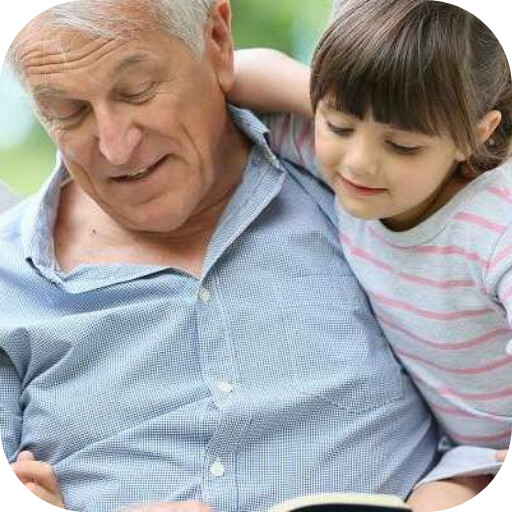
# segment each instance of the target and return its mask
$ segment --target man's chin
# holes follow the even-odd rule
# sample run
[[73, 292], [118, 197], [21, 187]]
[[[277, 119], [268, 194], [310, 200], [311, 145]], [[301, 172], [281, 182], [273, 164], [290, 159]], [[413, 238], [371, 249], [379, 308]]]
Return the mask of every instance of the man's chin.
[[137, 234], [150, 236], [156, 238], [164, 238], [180, 229], [186, 222], [186, 219], [182, 219], [170, 214], [166, 216], [159, 215], [158, 217], [142, 217], [124, 216], [118, 219], [114, 219], [120, 227], [127, 231]]
[[189, 216], [178, 208], [169, 208], [173, 203], [172, 198], [166, 197], [158, 197], [145, 202], [135, 201], [132, 203], [127, 200], [118, 197], [109, 199], [102, 193], [101, 200], [95, 201], [98, 205], [109, 218], [111, 222], [123, 230], [138, 233], [151, 233], [163, 235], [171, 233], [179, 228], [186, 223]]

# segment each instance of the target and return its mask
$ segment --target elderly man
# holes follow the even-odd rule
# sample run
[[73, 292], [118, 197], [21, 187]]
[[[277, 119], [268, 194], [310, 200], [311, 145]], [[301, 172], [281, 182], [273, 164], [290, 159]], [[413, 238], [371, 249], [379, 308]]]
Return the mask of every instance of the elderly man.
[[[29, 478], [32, 456], [52, 466], [68, 509], [101, 512], [143, 502], [200, 500], [220, 512], [261, 512], [280, 500], [307, 493], [336, 491], [383, 492], [406, 496], [435, 460], [437, 431], [422, 402], [392, 356], [336, 241], [331, 194], [312, 178], [281, 162], [267, 146], [264, 127], [248, 112], [229, 107], [225, 100], [233, 81], [229, 0], [80, 0], [53, 8], [32, 21], [17, 38], [9, 53], [41, 120], [61, 152], [55, 171], [40, 193], [4, 215], [0, 223], [0, 426], [5, 452], [20, 477], [45, 500], [56, 485], [50, 473]], [[200, 510], [202, 505], [189, 503], [187, 510]]]

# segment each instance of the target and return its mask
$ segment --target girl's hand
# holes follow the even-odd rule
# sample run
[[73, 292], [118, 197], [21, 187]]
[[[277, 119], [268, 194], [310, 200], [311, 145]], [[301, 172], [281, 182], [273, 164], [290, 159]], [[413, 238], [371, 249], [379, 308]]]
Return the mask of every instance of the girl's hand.
[[32, 453], [28, 451], [19, 452], [16, 462], [11, 464], [11, 468], [18, 478], [25, 486], [28, 489], [39, 498], [56, 507], [65, 508], [63, 499], [60, 491], [58, 482], [54, 471], [50, 465], [41, 461], [37, 461]]

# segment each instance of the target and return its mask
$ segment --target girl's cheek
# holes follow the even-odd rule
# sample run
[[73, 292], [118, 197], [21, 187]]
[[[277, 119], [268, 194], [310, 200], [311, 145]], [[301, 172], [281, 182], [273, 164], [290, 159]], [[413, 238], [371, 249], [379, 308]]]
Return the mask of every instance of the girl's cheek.
[[341, 161], [342, 157], [342, 153], [341, 148], [337, 145], [330, 144], [319, 141], [316, 146], [316, 157], [321, 167], [324, 171], [324, 176], [326, 172], [332, 171], [339, 168]]

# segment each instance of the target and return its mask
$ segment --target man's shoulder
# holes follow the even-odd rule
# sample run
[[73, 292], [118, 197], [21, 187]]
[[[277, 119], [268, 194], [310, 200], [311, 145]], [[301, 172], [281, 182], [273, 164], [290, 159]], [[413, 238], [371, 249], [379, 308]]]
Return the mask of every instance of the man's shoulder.
[[20, 240], [21, 235], [23, 220], [31, 202], [30, 199], [25, 199], [18, 202], [4, 211], [0, 213], [0, 243], [3, 245], [7, 243], [14, 243]]
[[0, 214], [15, 205], [19, 200], [16, 194], [9, 189], [4, 183], [0, 181]]
[[286, 170], [290, 180], [300, 186], [306, 193], [312, 201], [316, 203], [319, 208], [332, 224], [336, 225], [337, 221], [333, 191], [323, 182], [305, 170], [284, 159], [280, 159], [281, 164]]

